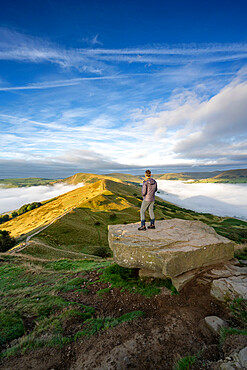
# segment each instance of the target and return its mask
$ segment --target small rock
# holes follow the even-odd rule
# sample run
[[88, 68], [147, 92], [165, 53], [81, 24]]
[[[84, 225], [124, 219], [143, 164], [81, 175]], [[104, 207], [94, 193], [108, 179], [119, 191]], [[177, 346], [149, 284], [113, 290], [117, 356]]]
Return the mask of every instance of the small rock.
[[229, 363], [225, 363], [221, 364], [220, 368], [218, 369], [223, 370], [234, 370], [241, 369], [241, 367], [239, 363], [235, 362], [227, 362]]
[[247, 347], [243, 348], [239, 353], [239, 359], [240, 363], [243, 368], [247, 369]]
[[220, 330], [225, 327], [228, 327], [228, 325], [225, 321], [220, 318], [216, 316], [206, 316], [204, 320], [207, 325], [212, 332], [217, 335], [220, 335]]

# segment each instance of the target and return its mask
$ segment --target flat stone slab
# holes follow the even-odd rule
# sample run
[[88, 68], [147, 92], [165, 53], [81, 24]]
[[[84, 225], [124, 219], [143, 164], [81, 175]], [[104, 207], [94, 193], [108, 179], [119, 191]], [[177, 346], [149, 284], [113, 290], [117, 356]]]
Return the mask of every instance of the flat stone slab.
[[108, 226], [109, 234], [108, 232], [109, 245], [113, 252], [115, 262], [123, 267], [138, 268], [155, 272], [166, 277], [173, 278], [192, 270], [230, 260], [234, 257], [234, 243], [228, 239], [217, 234], [214, 229], [200, 221], [193, 221], [177, 219], [156, 221], [156, 229], [148, 229], [145, 231], [138, 231], [139, 224], [113, 225]]

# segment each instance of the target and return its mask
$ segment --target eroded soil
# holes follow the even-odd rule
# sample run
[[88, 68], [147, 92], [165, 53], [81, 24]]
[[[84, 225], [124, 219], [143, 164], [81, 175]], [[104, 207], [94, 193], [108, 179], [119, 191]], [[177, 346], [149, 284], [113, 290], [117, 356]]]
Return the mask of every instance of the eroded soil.
[[[221, 317], [231, 323], [232, 319], [228, 310], [211, 297], [209, 293], [210, 285], [194, 280], [182, 290], [181, 294], [172, 296], [168, 288], [163, 288], [161, 293], [152, 298], [147, 298], [138, 294], [134, 294], [114, 288], [101, 296], [97, 295], [98, 290], [108, 287], [107, 283], [96, 283], [88, 286], [89, 294], [78, 291], [61, 294], [63, 297], [87, 305], [95, 307], [97, 317], [118, 317], [126, 313], [137, 310], [145, 311], [145, 317], [139, 318], [129, 322], [125, 322], [113, 328], [100, 332], [92, 337], [83, 337], [76, 342], [66, 345], [63, 349], [45, 348], [28, 352], [21, 356], [6, 360], [1, 369], [33, 369], [37, 370], [46, 369], [62, 370], [101, 369], [113, 370], [136, 369], [156, 369], [169, 370], [173, 369], [179, 359], [185, 356], [201, 353], [201, 360], [193, 369], [211, 369], [210, 361], [216, 361], [228, 354], [234, 344], [226, 344], [224, 348], [219, 347], [219, 340], [205, 325], [204, 320], [205, 316], [214, 315]], [[80, 323], [70, 318], [64, 325], [64, 332], [68, 335], [72, 335], [80, 329]], [[88, 277], [92, 282], [97, 281], [99, 276], [97, 272], [90, 272]]]

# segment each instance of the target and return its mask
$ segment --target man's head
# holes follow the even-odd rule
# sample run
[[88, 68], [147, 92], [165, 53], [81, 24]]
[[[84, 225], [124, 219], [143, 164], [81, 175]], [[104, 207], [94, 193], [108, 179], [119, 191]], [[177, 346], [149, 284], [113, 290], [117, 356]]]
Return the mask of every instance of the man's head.
[[147, 177], [151, 177], [151, 171], [150, 170], [146, 170], [145, 173], [146, 178]]

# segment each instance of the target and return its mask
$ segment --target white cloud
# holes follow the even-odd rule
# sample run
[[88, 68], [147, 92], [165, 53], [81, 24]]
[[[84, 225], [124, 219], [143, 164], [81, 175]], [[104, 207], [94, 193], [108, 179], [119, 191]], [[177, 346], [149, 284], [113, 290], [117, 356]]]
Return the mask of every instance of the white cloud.
[[195, 91], [187, 91], [174, 95], [166, 103], [155, 105], [149, 109], [143, 110], [139, 109], [131, 115], [135, 121], [144, 125], [147, 130], [152, 129], [156, 138], [166, 146], [166, 159], [172, 164], [171, 160], [181, 159], [189, 161], [202, 161], [210, 163], [232, 163], [239, 160], [245, 160], [247, 153], [246, 147], [247, 137], [246, 125], [247, 109], [247, 82], [242, 80], [238, 77], [215, 95], [210, 98], [198, 95]]

